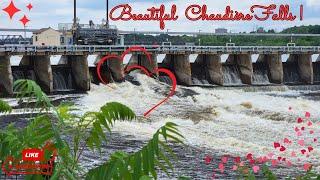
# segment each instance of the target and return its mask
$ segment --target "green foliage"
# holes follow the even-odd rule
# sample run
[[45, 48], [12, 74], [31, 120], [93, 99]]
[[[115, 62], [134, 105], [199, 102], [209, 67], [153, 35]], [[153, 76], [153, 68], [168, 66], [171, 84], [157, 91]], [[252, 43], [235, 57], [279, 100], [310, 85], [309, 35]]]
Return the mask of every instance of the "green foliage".
[[0, 100], [0, 113], [11, 113], [12, 112], [12, 108], [11, 107], [7, 102]]
[[[115, 102], [108, 103], [101, 107], [99, 112], [88, 112], [81, 116], [70, 113], [76, 109], [70, 104], [62, 104], [57, 108], [52, 105], [48, 97], [34, 81], [28, 80], [19, 80], [14, 83], [14, 89], [20, 102], [26, 102], [28, 107], [31, 103], [35, 103], [34, 108], [41, 108], [42, 115], [33, 118], [25, 128], [17, 129], [12, 123], [0, 132], [0, 160], [10, 155], [16, 158], [21, 158], [21, 151], [26, 148], [41, 148], [48, 142], [52, 142], [57, 150], [58, 156], [58, 160], [55, 164], [54, 173], [50, 179], [77, 179], [85, 173], [79, 166], [79, 160], [85, 148], [88, 147], [92, 150], [101, 150], [101, 145], [107, 141], [106, 131], [110, 132], [115, 123], [120, 120], [132, 120], [136, 118], [134, 112], [128, 107], [122, 104]], [[116, 152], [106, 164], [111, 174], [94, 169], [86, 177], [120, 177], [136, 179], [149, 179], [158, 177], [154, 167], [158, 167], [167, 173], [167, 167], [174, 169], [168, 158], [168, 155], [173, 156], [172, 150], [164, 143], [168, 140], [175, 142], [182, 143], [183, 142], [179, 139], [183, 137], [178, 131], [175, 124], [168, 122], [165, 126], [158, 130], [149, 143], [139, 151], [131, 155], [121, 152]], [[1, 111], [10, 112], [12, 108], [5, 103], [0, 101], [0, 105]], [[28, 175], [25, 179], [44, 179], [39, 175]], [[64, 140], [62, 137], [72, 137], [72, 142]]]
[[40, 86], [36, 84], [37, 83], [31, 80], [18, 80], [14, 82], [14, 92], [18, 93], [17, 94], [17, 98], [21, 101], [23, 101], [24, 98], [27, 98], [27, 102], [29, 103], [33, 101], [34, 99], [35, 103], [35, 107], [38, 108], [46, 109], [51, 106], [52, 106], [50, 100], [47, 96], [42, 90]]
[[267, 165], [263, 165], [262, 170], [263, 173], [265, 178], [269, 180], [277, 180], [278, 179], [276, 175], [274, 175], [272, 171], [271, 171]]
[[158, 168], [165, 172], [169, 175], [168, 168], [173, 169], [173, 165], [169, 160], [168, 155], [175, 157], [171, 149], [166, 145], [165, 141], [171, 141], [177, 143], [182, 143], [181, 139], [183, 136], [179, 133], [177, 129], [177, 125], [173, 123], [168, 123], [162, 127], [154, 134], [152, 139], [139, 151], [130, 155], [126, 153], [122, 152], [117, 152], [112, 155], [109, 161], [102, 165], [94, 169], [90, 170], [86, 177], [87, 180], [102, 179], [108, 180], [111, 179], [128, 179], [126, 180], [135, 179], [145, 179], [149, 177], [157, 178], [156, 168]]

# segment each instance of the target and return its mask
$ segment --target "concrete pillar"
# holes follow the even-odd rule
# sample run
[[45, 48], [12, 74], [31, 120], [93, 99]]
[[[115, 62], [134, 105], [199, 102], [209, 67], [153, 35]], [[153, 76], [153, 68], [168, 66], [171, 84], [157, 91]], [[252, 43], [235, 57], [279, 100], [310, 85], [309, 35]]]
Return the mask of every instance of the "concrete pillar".
[[90, 76], [87, 58], [87, 56], [68, 56], [68, 58], [69, 64], [72, 70], [72, 75], [75, 82], [75, 84], [77, 88], [77, 90], [86, 91], [90, 90]]
[[313, 55], [307, 54], [293, 54], [289, 56], [288, 63], [295, 63], [297, 64], [300, 77], [301, 81], [308, 84], [313, 84], [314, 79], [313, 73], [312, 56]]
[[251, 85], [252, 83], [253, 73], [253, 69], [251, 55], [249, 54], [239, 54], [235, 55], [229, 55], [229, 57], [227, 61], [229, 63], [233, 63], [237, 65], [239, 69], [240, 75], [241, 80], [243, 84], [247, 84]]
[[0, 56], [0, 93], [3, 95], [13, 95], [13, 79], [11, 67], [10, 60], [10, 56]]
[[34, 71], [36, 75], [37, 79], [37, 82], [40, 86], [45, 92], [49, 93], [53, 91], [53, 78], [51, 66], [50, 61], [50, 56], [34, 56], [32, 57], [34, 62], [33, 64], [34, 66]]
[[124, 81], [124, 77], [123, 62], [118, 59], [115, 58], [113, 59], [108, 60], [107, 64], [111, 72], [112, 78], [115, 82], [120, 82]]
[[268, 76], [269, 80], [271, 83], [282, 84], [284, 80], [283, 67], [281, 56], [280, 54], [270, 54], [266, 55], [260, 55], [258, 59], [257, 63], [264, 63], [268, 68]]
[[[157, 57], [157, 55], [155, 54], [150, 54], [151, 60], [151, 64], [150, 62], [147, 56], [148, 55], [142, 54], [132, 54], [131, 58], [129, 62], [129, 65], [139, 65], [145, 67], [149, 72], [153, 72], [154, 74], [154, 70], [158, 68]], [[156, 72], [155, 74], [157, 74]]]
[[185, 85], [190, 86], [188, 85], [192, 85], [191, 70], [191, 66], [189, 60], [189, 55], [187, 54], [167, 54], [164, 61], [163, 62], [164, 67], [169, 69], [174, 72], [175, 75], [177, 79], [178, 84]]
[[202, 66], [202, 70], [205, 74], [206, 78], [208, 81], [208, 82], [212, 84], [223, 85], [224, 80], [223, 79], [223, 73], [221, 60], [221, 56], [217, 54], [199, 54], [195, 62], [197, 65], [198, 63], [201, 68]]

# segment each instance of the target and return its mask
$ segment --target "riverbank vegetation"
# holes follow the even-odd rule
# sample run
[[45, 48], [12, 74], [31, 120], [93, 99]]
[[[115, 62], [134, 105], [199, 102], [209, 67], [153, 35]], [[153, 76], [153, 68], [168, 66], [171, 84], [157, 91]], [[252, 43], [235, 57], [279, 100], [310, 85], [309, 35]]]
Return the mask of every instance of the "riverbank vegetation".
[[[157, 35], [157, 36], [137, 34], [129, 34], [125, 36], [125, 44], [131, 45], [133, 44], [156, 45], [160, 45], [164, 42], [168, 41], [175, 45], [184, 45], [188, 43], [192, 44], [197, 45], [210, 46], [225, 46], [226, 44], [231, 42], [238, 46], [285, 46], [289, 43], [296, 43], [297, 46], [320, 46], [320, 37], [286, 37], [264, 36], [222, 36], [204, 35], [190, 36], [184, 35], [178, 36], [172, 36], [165, 34]], [[306, 26], [292, 27], [284, 30], [280, 32], [276, 32], [273, 30], [268, 30], [261, 33], [273, 33], [296, 34], [320, 34], [320, 25], [310, 26]], [[253, 34], [257, 32], [247, 32]], [[246, 32], [242, 32], [245, 34]]]

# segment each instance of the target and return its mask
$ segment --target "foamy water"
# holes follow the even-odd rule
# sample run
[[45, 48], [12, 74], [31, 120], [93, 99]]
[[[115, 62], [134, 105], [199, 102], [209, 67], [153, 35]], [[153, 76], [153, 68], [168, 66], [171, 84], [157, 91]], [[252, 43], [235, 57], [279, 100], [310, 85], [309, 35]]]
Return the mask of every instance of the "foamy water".
[[[299, 140], [294, 131], [294, 127], [298, 125], [296, 122], [297, 117], [304, 116], [306, 111], [310, 112], [313, 118], [314, 125], [313, 128], [319, 138], [320, 130], [319, 125], [316, 123], [320, 114], [318, 107], [320, 107], [320, 102], [309, 100], [300, 96], [300, 92], [295, 91], [273, 92], [245, 92], [241, 90], [229, 90], [205, 89], [198, 87], [184, 88], [186, 87], [178, 87], [177, 94], [169, 100], [169, 102], [155, 110], [148, 119], [142, 117], [143, 113], [149, 109], [160, 100], [164, 98], [168, 87], [159, 83], [155, 80], [142, 75], [136, 75], [136, 77], [141, 84], [139, 87], [127, 82], [120, 84], [110, 84], [111, 87], [92, 85], [92, 89], [89, 93], [76, 102], [83, 112], [88, 111], [96, 111], [107, 102], [118, 101], [132, 108], [139, 117], [137, 121], [131, 122], [117, 122], [114, 131], [127, 135], [133, 135], [136, 139], [143, 140], [149, 139], [156, 130], [169, 121], [179, 124], [179, 128], [186, 139], [185, 143], [192, 146], [203, 147], [220, 151], [225, 154], [235, 155], [239, 155], [243, 156], [249, 152], [258, 155], [265, 155], [271, 152], [275, 152], [273, 145], [274, 142], [281, 142], [286, 137], [294, 141]], [[319, 144], [311, 154], [309, 158], [318, 168], [320, 157]], [[291, 149], [297, 151], [301, 149], [298, 145], [292, 145]], [[289, 107], [292, 107], [293, 111], [289, 111]], [[190, 93], [192, 91], [198, 94]]]

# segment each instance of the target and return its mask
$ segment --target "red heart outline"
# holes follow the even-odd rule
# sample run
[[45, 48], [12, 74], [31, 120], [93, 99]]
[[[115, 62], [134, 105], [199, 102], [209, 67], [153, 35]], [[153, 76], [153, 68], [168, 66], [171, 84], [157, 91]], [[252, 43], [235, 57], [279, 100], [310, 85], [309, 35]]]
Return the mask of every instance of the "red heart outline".
[[[135, 69], [139, 69], [143, 71], [147, 76], [152, 77], [152, 74], [161, 73], [168, 75], [172, 82], [172, 88], [171, 88], [168, 96], [159, 102], [150, 109], [144, 113], [144, 117], [150, 116], [151, 112], [152, 112], [164, 103], [168, 101], [175, 93], [177, 85], [177, 81], [175, 75], [170, 70], [163, 68], [154, 68], [151, 73], [146, 67], [139, 65], [131, 65], [126, 67], [125, 66], [124, 73], [128, 73], [133, 70]], [[151, 65], [152, 63], [151, 56], [149, 52], [143, 47], [139, 46], [132, 46], [125, 50], [120, 57], [116, 55], [107, 55], [102, 58], [98, 63], [96, 68], [96, 72], [100, 81], [107, 86], [108, 82], [104, 81], [100, 73], [101, 67], [104, 63], [112, 58], [114, 58], [122, 62], [123, 62], [124, 57], [131, 52], [143, 52], [147, 57], [147, 59]]]

